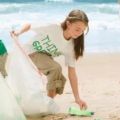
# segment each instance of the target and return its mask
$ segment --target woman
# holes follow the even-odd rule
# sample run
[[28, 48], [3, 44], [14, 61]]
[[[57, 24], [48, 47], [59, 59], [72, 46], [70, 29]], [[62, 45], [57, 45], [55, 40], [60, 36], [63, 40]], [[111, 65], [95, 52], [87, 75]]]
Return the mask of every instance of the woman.
[[65, 85], [66, 79], [63, 75], [62, 73], [62, 69], [60, 65], [60, 64], [55, 61], [54, 62], [54, 57], [57, 57], [61, 55], [64, 55], [65, 59], [65, 63], [68, 67], [68, 75], [76, 102], [80, 107], [81, 109], [83, 108], [87, 108], [87, 106], [85, 102], [81, 100], [78, 89], [76, 72], [75, 71], [75, 60], [78, 60], [79, 57], [83, 56], [84, 46], [84, 32], [87, 27], [88, 29], [88, 21], [89, 21], [86, 15], [83, 11], [79, 10], [74, 10], [69, 13], [68, 17], [64, 20], [64, 22], [59, 25], [55, 24], [53, 24], [42, 26], [38, 28], [34, 28], [34, 25], [30, 24], [26, 24], [21, 30], [17, 31], [12, 31], [13, 34], [17, 37], [25, 32], [29, 30], [32, 30], [36, 32], [36, 34], [33, 38], [26, 42], [23, 46], [25, 50], [31, 59], [37, 67], [43, 74], [47, 76], [48, 81], [46, 87], [47, 85], [47, 95], [52, 98], [53, 98], [58, 94], [62, 94]]

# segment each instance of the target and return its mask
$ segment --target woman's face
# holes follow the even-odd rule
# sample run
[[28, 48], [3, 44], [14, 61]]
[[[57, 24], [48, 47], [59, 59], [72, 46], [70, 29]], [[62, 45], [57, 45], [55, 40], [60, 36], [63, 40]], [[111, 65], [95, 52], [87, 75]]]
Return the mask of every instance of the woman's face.
[[67, 22], [67, 26], [69, 31], [70, 36], [74, 39], [78, 38], [79, 36], [83, 34], [87, 26], [84, 22], [79, 21], [72, 23], [71, 24], [68, 20]]

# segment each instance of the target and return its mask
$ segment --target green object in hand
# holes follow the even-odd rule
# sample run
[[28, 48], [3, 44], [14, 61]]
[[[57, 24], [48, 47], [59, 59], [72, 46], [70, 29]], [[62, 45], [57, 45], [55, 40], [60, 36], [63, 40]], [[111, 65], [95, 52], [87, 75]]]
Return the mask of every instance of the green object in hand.
[[70, 107], [69, 110], [69, 114], [76, 115], [87, 116], [94, 115], [94, 112], [93, 112], [86, 110], [80, 110], [80, 108], [72, 107]]

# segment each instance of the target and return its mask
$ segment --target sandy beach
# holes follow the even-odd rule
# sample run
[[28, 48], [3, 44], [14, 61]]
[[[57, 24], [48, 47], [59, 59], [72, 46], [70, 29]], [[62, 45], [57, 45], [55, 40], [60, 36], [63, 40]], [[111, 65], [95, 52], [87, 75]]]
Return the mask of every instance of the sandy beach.
[[[86, 102], [88, 106], [88, 110], [93, 111], [96, 113], [92, 116], [86, 117], [76, 116], [72, 116], [68, 114], [68, 111], [69, 107], [78, 107], [78, 106], [74, 101], [74, 99], [70, 85], [69, 80], [67, 80], [67, 83], [65, 89], [64, 94], [60, 96], [58, 95], [55, 99], [56, 103], [60, 106], [61, 110], [61, 113], [57, 115], [49, 115], [45, 117], [41, 118], [28, 118], [28, 120], [99, 120], [120, 120], [120, 94], [119, 96], [120, 90], [120, 54], [118, 53], [102, 53], [96, 54], [98, 53], [93, 53], [91, 54], [87, 54], [77, 62], [76, 63], [76, 71], [78, 78], [78, 83], [81, 98], [86, 101]], [[64, 66], [64, 59], [65, 58], [61, 57], [56, 59], [63, 67], [63, 72], [64, 74], [68, 79], [67, 74], [67, 67]], [[44, 77], [43, 75], [44, 79], [46, 79], [45, 75]]]

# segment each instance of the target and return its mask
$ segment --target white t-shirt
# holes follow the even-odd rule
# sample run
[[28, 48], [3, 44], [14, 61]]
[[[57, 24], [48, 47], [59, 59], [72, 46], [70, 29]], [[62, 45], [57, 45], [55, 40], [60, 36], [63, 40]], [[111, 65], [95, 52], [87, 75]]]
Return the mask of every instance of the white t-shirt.
[[75, 61], [74, 48], [73, 39], [71, 39], [68, 41], [64, 38], [63, 34], [63, 30], [61, 26], [56, 24], [52, 24], [38, 27], [38, 25], [36, 28], [35, 24], [32, 24], [31, 26], [31, 30], [32, 30], [36, 33], [35, 36], [34, 36], [24, 44], [23, 45], [24, 48], [27, 53], [28, 54], [29, 54], [33, 53], [37, 51], [45, 53], [50, 56], [53, 57], [57, 57], [61, 55], [64, 55], [65, 59], [65, 63], [66, 65], [71, 67], [75, 67]]

